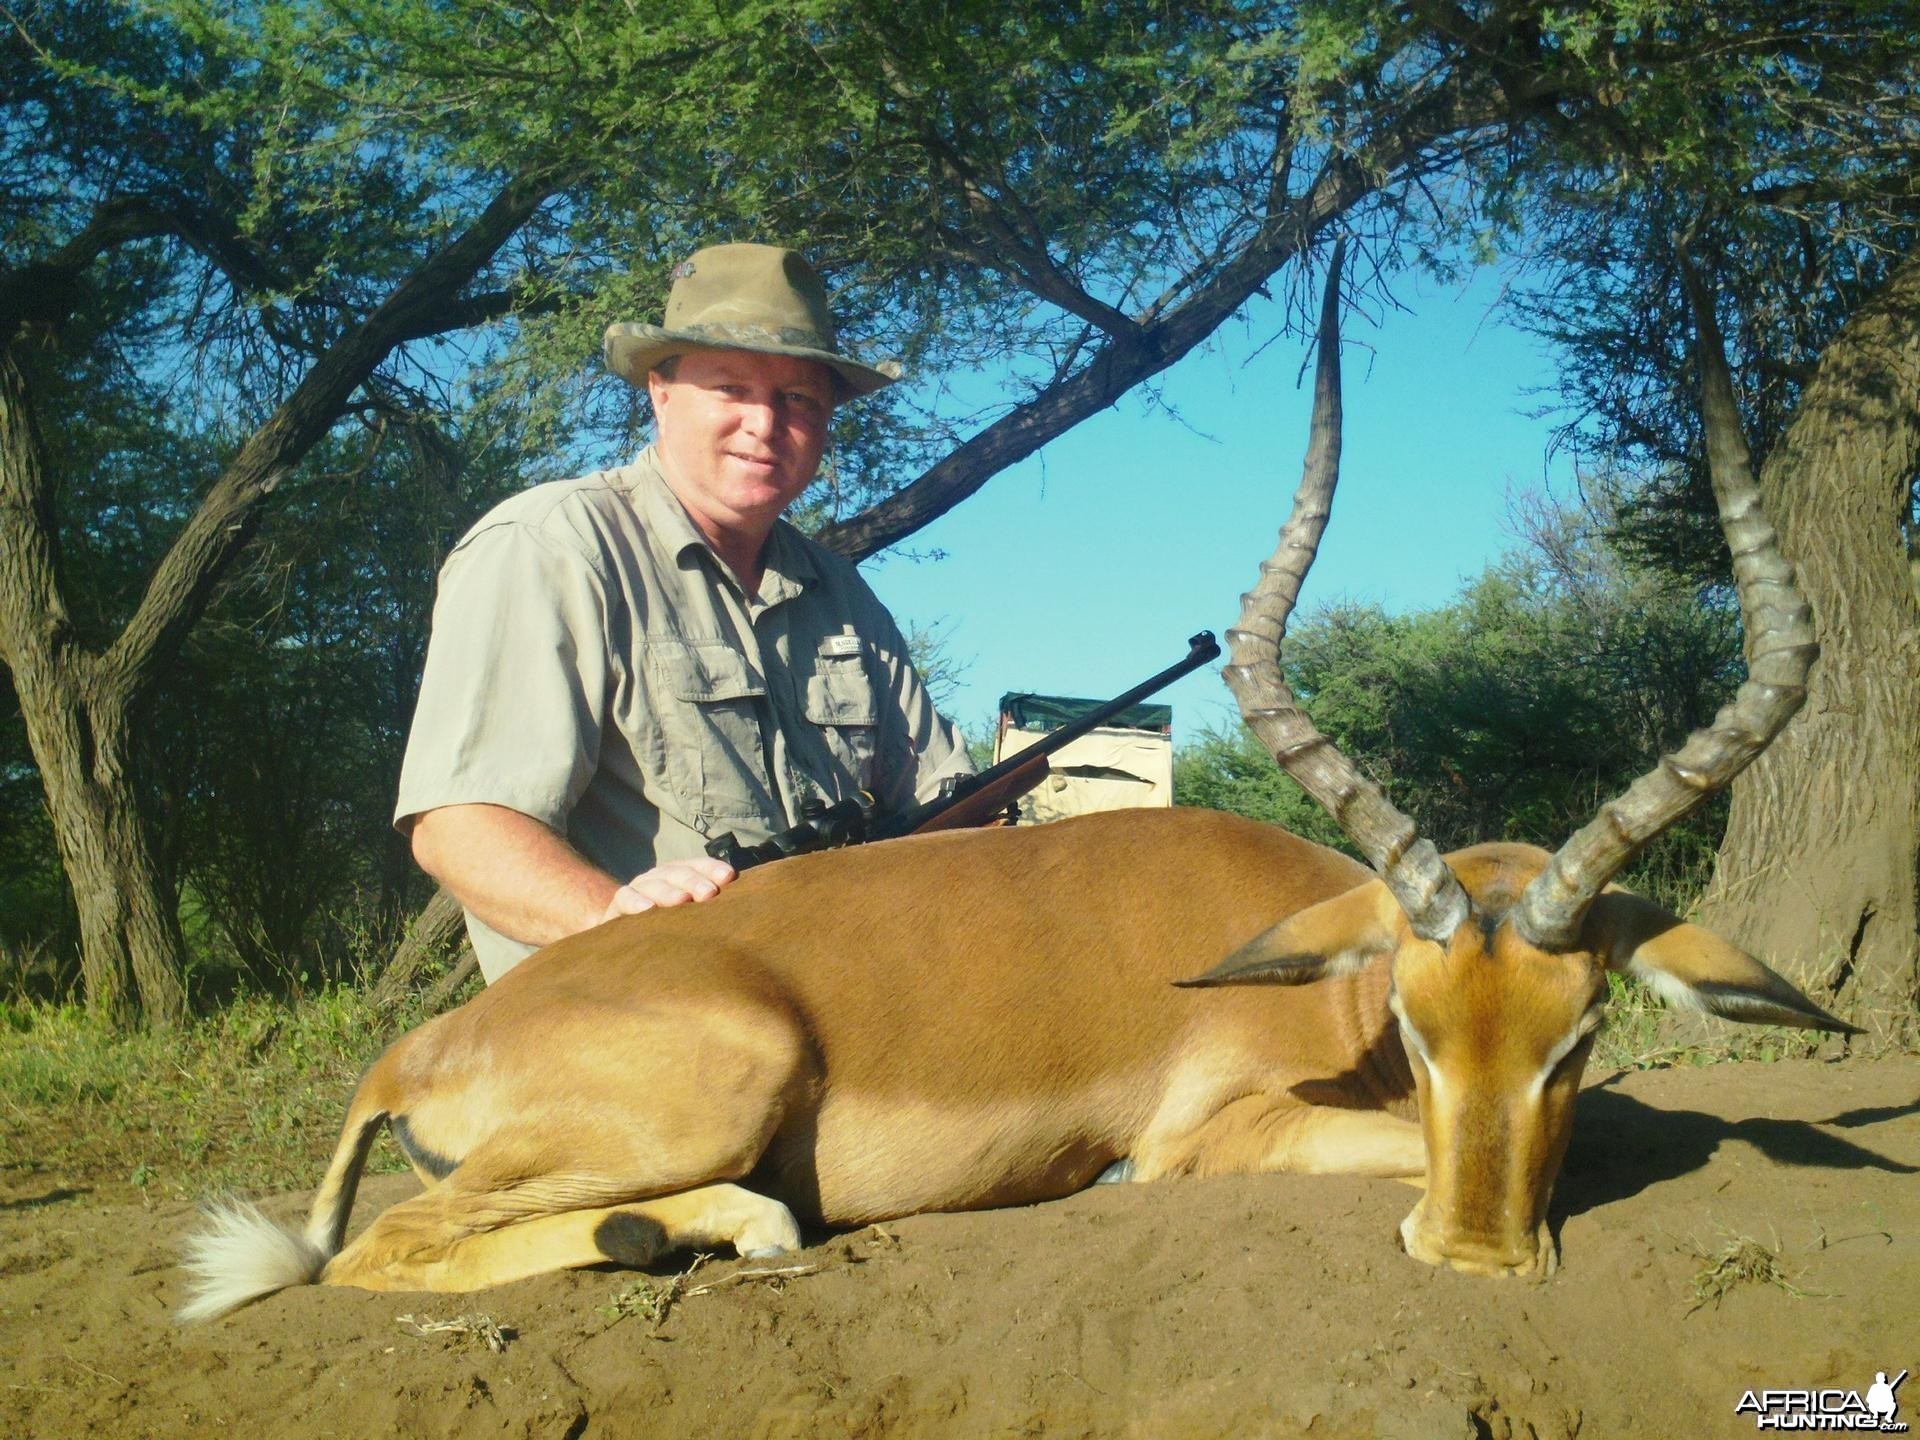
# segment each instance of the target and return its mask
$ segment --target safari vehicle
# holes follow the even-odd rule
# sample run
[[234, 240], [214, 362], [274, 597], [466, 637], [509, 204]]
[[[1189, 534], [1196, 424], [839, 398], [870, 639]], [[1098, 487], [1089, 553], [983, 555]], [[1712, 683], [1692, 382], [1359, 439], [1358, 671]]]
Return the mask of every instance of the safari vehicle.
[[[1173, 803], [1172, 706], [1164, 704], [1136, 704], [1064, 746], [1050, 758], [1049, 775], [1017, 801], [1017, 824], [1040, 823], [1098, 811], [1138, 808], [1170, 808]], [[1096, 700], [1013, 691], [1001, 697], [993, 757], [996, 764], [1040, 742], [1044, 737], [1089, 715], [1104, 703]]]

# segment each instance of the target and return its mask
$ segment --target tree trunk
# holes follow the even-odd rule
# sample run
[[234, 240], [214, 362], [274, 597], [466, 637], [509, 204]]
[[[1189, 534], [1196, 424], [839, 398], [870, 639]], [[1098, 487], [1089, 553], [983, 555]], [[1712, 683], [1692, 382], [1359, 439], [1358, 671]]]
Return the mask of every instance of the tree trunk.
[[27, 670], [15, 669], [15, 681], [37, 763], [41, 771], [62, 860], [73, 893], [80, 926], [82, 971], [89, 1011], [118, 1025], [132, 1022], [137, 1012], [156, 1028], [171, 1028], [184, 1022], [188, 1010], [181, 958], [185, 952], [173, 894], [159, 871], [132, 769], [125, 716], [96, 714], [71, 699], [76, 685], [44, 686], [30, 682]]
[[115, 1023], [126, 1023], [140, 1010], [158, 1027], [178, 1025], [187, 1013], [176, 906], [157, 867], [137, 791], [124, 682], [103, 660], [78, 646], [55, 583], [57, 568], [40, 445], [24, 377], [10, 357], [0, 353], [0, 655], [10, 667], [31, 750], [41, 773], [61, 857], [74, 894], [80, 926], [82, 968], [89, 1010]]
[[1728, 827], [1701, 921], [1798, 979], [1838, 1013], [1888, 1039], [1911, 1040], [1920, 990], [1920, 608], [1909, 579], [1902, 534], [1911, 480], [1920, 461], [1920, 255], [1915, 255], [1847, 323], [1826, 351], [1789, 430], [1761, 470], [1761, 494], [1811, 603], [1821, 648], [1803, 711], [1733, 786]]
[[395, 1005], [417, 987], [423, 974], [465, 942], [464, 911], [451, 893], [442, 886], [410, 924], [406, 934], [374, 986], [373, 999], [380, 1005]]

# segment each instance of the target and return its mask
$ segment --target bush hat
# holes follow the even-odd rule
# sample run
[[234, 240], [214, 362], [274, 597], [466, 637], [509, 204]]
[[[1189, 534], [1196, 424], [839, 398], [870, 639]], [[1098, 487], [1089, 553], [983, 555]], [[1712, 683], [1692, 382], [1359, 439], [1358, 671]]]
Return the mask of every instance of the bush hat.
[[839, 351], [824, 286], [817, 272], [798, 251], [769, 245], [737, 243], [704, 247], [674, 268], [663, 324], [619, 323], [608, 326], [604, 341], [605, 360], [611, 371], [637, 386], [646, 386], [648, 372], [668, 357], [692, 349], [733, 349], [813, 360], [831, 367], [856, 396], [873, 393], [900, 378], [901, 367], [892, 360], [870, 366]]

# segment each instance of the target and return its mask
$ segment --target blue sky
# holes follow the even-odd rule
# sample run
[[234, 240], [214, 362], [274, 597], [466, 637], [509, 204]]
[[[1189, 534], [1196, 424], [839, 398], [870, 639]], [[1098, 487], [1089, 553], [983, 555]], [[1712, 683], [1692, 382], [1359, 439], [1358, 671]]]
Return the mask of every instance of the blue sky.
[[[1301, 369], [1307, 346], [1284, 340], [1252, 354], [1275, 323], [1257, 310], [1162, 377], [1179, 421], [1132, 395], [991, 480], [981, 492], [908, 541], [910, 548], [947, 552], [939, 561], [878, 556], [862, 570], [902, 624], [943, 621], [952, 655], [970, 665], [950, 717], [978, 733], [1009, 689], [1105, 697], [1182, 658], [1188, 635], [1209, 628], [1223, 637], [1288, 511], [1304, 453], [1310, 397]], [[1545, 346], [1507, 325], [1495, 308], [1501, 278], [1483, 270], [1462, 287], [1423, 281], [1403, 289], [1404, 312], [1346, 316], [1343, 461], [1340, 486], [1320, 556], [1302, 594], [1303, 607], [1347, 597], [1401, 611], [1443, 604], [1513, 541], [1506, 519], [1511, 492], [1570, 488], [1570, 462], [1547, 455], [1552, 421], [1528, 416], [1552, 400], [1553, 361]], [[1233, 715], [1231, 699], [1215, 665], [1177, 682], [1158, 698], [1174, 705], [1177, 742]]]

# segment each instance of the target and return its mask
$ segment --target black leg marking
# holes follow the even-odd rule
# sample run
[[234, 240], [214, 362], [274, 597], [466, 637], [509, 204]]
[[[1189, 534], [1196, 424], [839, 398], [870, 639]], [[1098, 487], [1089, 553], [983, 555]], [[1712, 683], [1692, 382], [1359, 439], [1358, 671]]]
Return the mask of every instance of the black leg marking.
[[627, 1213], [616, 1213], [606, 1217], [596, 1226], [593, 1237], [596, 1248], [611, 1262], [630, 1267], [645, 1266], [668, 1248], [667, 1232], [660, 1224], [644, 1217]]
[[436, 1152], [422, 1144], [413, 1135], [405, 1115], [391, 1116], [389, 1123], [393, 1137], [411, 1164], [429, 1173], [437, 1180], [444, 1180], [456, 1167], [458, 1162]]

